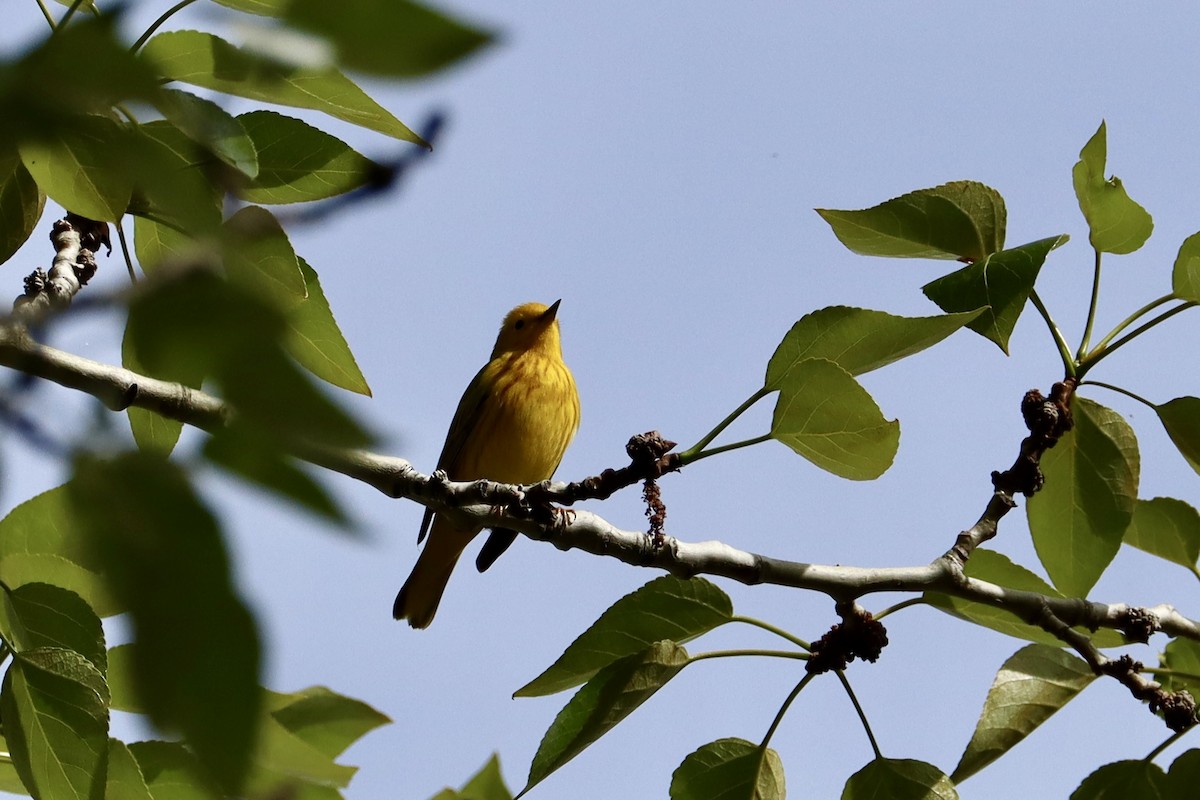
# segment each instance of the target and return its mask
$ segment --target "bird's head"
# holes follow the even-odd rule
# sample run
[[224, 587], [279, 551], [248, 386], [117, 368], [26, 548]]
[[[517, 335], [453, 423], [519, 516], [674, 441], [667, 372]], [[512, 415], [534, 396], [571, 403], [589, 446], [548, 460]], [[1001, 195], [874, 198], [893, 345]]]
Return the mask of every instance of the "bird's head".
[[545, 350], [552, 354], [561, 355], [560, 333], [556, 315], [561, 299], [548, 306], [533, 301], [516, 307], [507, 314], [500, 329], [492, 355], [493, 359], [506, 352], [518, 352], [536, 349]]

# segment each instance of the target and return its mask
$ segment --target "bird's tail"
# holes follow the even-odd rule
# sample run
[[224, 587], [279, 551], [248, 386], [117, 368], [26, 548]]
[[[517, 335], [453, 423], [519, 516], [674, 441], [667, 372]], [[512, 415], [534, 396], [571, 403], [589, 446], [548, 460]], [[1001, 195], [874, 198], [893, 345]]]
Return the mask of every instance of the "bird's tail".
[[397, 595], [393, 607], [393, 618], [406, 619], [413, 628], [422, 629], [429, 626], [435, 614], [449, 579], [462, 552], [477, 532], [457, 529], [436, 516], [429, 538], [412, 572]]

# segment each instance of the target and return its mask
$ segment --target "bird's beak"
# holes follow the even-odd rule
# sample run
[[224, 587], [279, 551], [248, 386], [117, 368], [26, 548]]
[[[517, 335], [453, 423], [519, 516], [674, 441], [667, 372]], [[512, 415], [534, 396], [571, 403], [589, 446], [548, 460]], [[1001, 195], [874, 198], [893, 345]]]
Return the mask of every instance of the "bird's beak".
[[561, 298], [549, 306], [540, 316], [541, 321], [548, 324], [556, 318], [557, 311], [561, 302]]

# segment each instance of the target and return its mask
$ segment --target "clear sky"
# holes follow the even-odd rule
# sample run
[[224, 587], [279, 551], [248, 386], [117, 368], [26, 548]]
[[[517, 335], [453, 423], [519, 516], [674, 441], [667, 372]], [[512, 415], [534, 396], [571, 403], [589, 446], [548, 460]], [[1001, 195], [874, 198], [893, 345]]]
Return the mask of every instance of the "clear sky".
[[[918, 287], [953, 268], [950, 262], [871, 260], [844, 251], [812, 208], [865, 208], [907, 191], [965, 178], [986, 182], [1008, 200], [1010, 246], [1066, 232], [1073, 241], [1049, 257], [1038, 289], [1075, 344], [1085, 315], [1093, 258], [1069, 178], [1080, 148], [1106, 118], [1110, 168], [1155, 218], [1155, 235], [1141, 252], [1107, 259], [1099, 331], [1166, 291], [1178, 242], [1200, 229], [1200, 104], [1194, 41], [1200, 9], [1192, 4], [645, 2], [572, 3], [457, 1], [444, 7], [501, 33], [497, 45], [434, 80], [412, 85], [364, 84], [388, 109], [413, 126], [435, 107], [450, 114], [441, 145], [395, 196], [291, 233], [297, 250], [314, 266], [375, 396], [348, 401], [384, 440], [380, 448], [432, 470], [458, 396], [489, 353], [501, 316], [518, 302], [561, 300], [564, 351], [582, 392], [583, 425], [558, 474], [572, 480], [623, 464], [627, 437], [653, 428], [688, 447], [756, 389], [778, 339], [804, 314], [827, 305], [855, 305], [909, 315], [937, 313]], [[544, 668], [612, 602], [657, 573], [523, 539], [485, 576], [462, 564], [429, 631], [414, 631], [390, 618], [391, 600], [415, 559], [420, 508], [332, 476], [326, 482], [358, 519], [364, 537], [350, 538], [214, 475], [203, 482], [236, 550], [238, 581], [258, 614], [269, 647], [268, 684], [285, 691], [320, 683], [373, 704], [396, 722], [359, 742], [344, 759], [361, 767], [349, 798], [424, 798], [463, 781], [497, 750], [510, 786], [520, 789], [541, 736], [569, 695], [515, 701], [509, 695]], [[1024, 431], [1018, 408], [1022, 393], [1063, 377], [1046, 328], [1031, 310], [1016, 328], [1010, 358], [970, 331], [862, 381], [903, 431], [896, 465], [879, 481], [855, 484], [826, 475], [776, 442], [706, 460], [662, 481], [669, 534], [806, 562], [896, 566], [928, 563], [979, 517], [990, 494], [989, 471], [1010, 465]], [[793, 661], [723, 659], [695, 664], [605, 738], [535, 789], [531, 798], [665, 797], [673, 769], [692, 750], [722, 736], [759, 740], [801, 672]], [[888, 619], [891, 643], [878, 663], [848, 671], [886, 756], [927, 760], [949, 774], [968, 740], [997, 667], [1023, 643], [917, 607]], [[1165, 738], [1165, 728], [1112, 681], [1099, 681], [1012, 753], [961, 787], [964, 798], [1066, 797], [1096, 765], [1143, 756]], [[775, 737], [793, 797], [833, 798], [872, 753], [836, 679], [819, 679], [799, 697]], [[1127, 386], [1156, 401], [1199, 392], [1194, 363], [1200, 315], [1192, 312], [1106, 361], [1093, 377]], [[1171, 603], [1200, 617], [1200, 592], [1184, 571], [1126, 548], [1091, 595], [1106, 602]], [[1142, 445], [1142, 498], [1166, 495], [1200, 504], [1200, 484], [1145, 407], [1095, 389], [1086, 395], [1129, 415]], [[738, 610], [814, 640], [836, 620], [831, 600], [810, 593], [721, 582]], [[2, 510], [62, 481], [62, 466], [16, 441], [3, 443]], [[92, 319], [57, 331], [55, 344], [104, 361], [118, 359], [119, 326]], [[994, 547], [1039, 573], [1021, 510], [1006, 517]], [[15, 297], [23, 274], [46, 262], [48, 214], [34, 240], [3, 272], [4, 291]], [[591, 508], [626, 530], [645, 525], [635, 489]], [[395, 155], [395, 143], [329, 120], [320, 124], [374, 157]], [[32, 2], [11, 5], [12, 25], [0, 40], [10, 52], [42, 22]], [[691, 650], [775, 645], [742, 625], [691, 644]], [[44, 408], [87, 409], [67, 392], [42, 390]], [[732, 434], [763, 433], [770, 413], [766, 403]], [[197, 3], [178, 24], [212, 27], [215, 12]], [[116, 258], [102, 263], [101, 285], [118, 286], [124, 272]], [[1152, 663], [1163, 637], [1133, 654]], [[898, 598], [873, 596], [864, 605], [879, 610]]]

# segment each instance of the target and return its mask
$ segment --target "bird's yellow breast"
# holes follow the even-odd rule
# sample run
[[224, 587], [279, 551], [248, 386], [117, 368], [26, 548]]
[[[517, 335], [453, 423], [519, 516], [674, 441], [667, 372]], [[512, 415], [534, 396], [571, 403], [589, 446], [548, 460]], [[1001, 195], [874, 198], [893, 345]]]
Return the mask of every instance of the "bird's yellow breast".
[[458, 462], [461, 479], [485, 478], [508, 483], [536, 483], [551, 477], [579, 425], [580, 409], [577, 390], [571, 372], [561, 360], [538, 350], [503, 353], [486, 366], [482, 382], [489, 388], [480, 410], [475, 434], [466, 444]]

